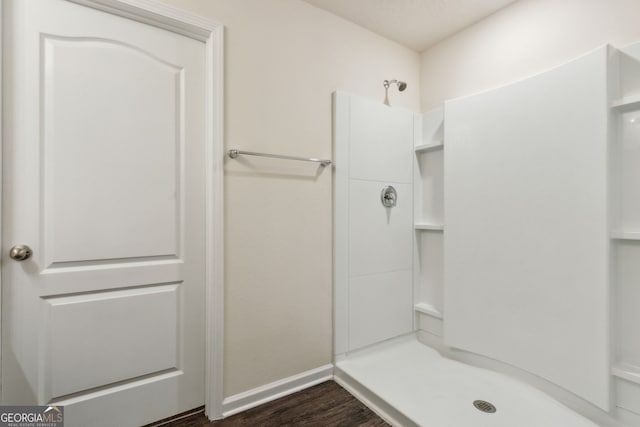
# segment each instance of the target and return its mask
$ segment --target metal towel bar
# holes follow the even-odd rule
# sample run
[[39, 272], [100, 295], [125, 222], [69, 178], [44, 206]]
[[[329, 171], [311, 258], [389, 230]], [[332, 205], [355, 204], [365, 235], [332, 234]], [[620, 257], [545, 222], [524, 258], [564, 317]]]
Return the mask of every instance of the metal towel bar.
[[312, 162], [319, 163], [321, 167], [325, 167], [331, 164], [333, 161], [325, 159], [309, 158], [281, 155], [262, 153], [246, 151], [243, 151], [235, 149], [230, 149], [228, 152], [229, 157], [234, 159], [238, 157], [238, 155], [246, 155], [264, 157], [292, 160]]

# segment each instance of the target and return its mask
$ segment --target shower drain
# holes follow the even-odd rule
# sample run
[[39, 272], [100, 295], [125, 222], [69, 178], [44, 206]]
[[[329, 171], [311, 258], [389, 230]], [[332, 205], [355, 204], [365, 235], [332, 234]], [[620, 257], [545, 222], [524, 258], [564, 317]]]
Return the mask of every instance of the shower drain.
[[474, 407], [479, 410], [486, 413], [495, 413], [496, 411], [496, 407], [492, 404], [489, 402], [482, 400], [475, 400], [473, 403]]

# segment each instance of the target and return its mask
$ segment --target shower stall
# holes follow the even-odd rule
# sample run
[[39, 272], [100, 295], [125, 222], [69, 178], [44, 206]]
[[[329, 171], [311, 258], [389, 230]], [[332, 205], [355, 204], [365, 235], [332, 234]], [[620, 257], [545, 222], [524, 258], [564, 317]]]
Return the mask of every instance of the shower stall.
[[[640, 426], [640, 297], [640, 87], [640, 43], [620, 50], [605, 46], [547, 72], [486, 92], [447, 101], [442, 108], [419, 114], [341, 92], [334, 93], [334, 298], [336, 379], [396, 425], [438, 425], [437, 420], [457, 420], [453, 425], [586, 426]], [[396, 195], [384, 198], [392, 186]]]

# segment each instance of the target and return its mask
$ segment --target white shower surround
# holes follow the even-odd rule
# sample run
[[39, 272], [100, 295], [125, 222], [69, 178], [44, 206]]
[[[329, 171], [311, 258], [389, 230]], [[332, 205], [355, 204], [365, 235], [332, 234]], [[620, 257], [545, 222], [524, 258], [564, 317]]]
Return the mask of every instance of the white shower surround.
[[[466, 124], [447, 122], [447, 142], [455, 144], [455, 138], [473, 133], [485, 146], [445, 145], [444, 156], [440, 148], [442, 108], [414, 117], [414, 214], [413, 301], [419, 339], [455, 359], [506, 373], [535, 386], [602, 425], [640, 426], [640, 349], [637, 328], [640, 294], [638, 290], [640, 246], [639, 163], [640, 132], [635, 124], [640, 119], [640, 47], [640, 43], [621, 50], [605, 47], [540, 75], [491, 91], [447, 102], [447, 109], [464, 111], [469, 120]], [[349, 294], [348, 281], [341, 281], [340, 272], [349, 271], [348, 245], [349, 227], [342, 215], [349, 215], [348, 192], [341, 185], [348, 176], [345, 163], [337, 163], [335, 186], [335, 334], [336, 378], [369, 403], [399, 420], [404, 416], [371, 389], [363, 388], [357, 377], [351, 382], [343, 367], [357, 360], [357, 347], [390, 338], [389, 330], [381, 334], [384, 317], [373, 312], [359, 322], [376, 331], [361, 342], [349, 324], [354, 296], [382, 306], [390, 302], [376, 299], [375, 295]], [[350, 152], [340, 143], [348, 140], [349, 115], [341, 115], [347, 104], [334, 103], [336, 160]], [[524, 139], [523, 149], [490, 139], [495, 137]], [[442, 219], [442, 175], [446, 173], [447, 211]], [[532, 204], [532, 215], [508, 202], [514, 194], [520, 203]], [[568, 254], [559, 244], [571, 245], [574, 256], [558, 262], [551, 255]], [[496, 133], [491, 124], [503, 116], [511, 121]], [[521, 228], [525, 238], [510, 243], [509, 234]], [[557, 245], [540, 255], [540, 243], [546, 239]], [[510, 215], [530, 218], [518, 227]], [[490, 263], [490, 253], [510, 264]], [[500, 192], [498, 199], [491, 198], [491, 182]], [[373, 128], [384, 120], [374, 115], [369, 121]], [[517, 264], [517, 256], [526, 252], [530, 260]], [[534, 255], [544, 261], [536, 274]], [[555, 125], [551, 130], [538, 129], [545, 121]], [[465, 266], [483, 269], [481, 261], [490, 268], [474, 273]], [[505, 317], [509, 311], [509, 323], [490, 316]], [[515, 167], [517, 158], [525, 162], [522, 168]], [[464, 198], [469, 189], [480, 194]], [[547, 91], [553, 95], [551, 100], [540, 95]], [[482, 284], [478, 290], [470, 286], [471, 282]], [[467, 164], [454, 174], [450, 169]], [[494, 283], [489, 279], [496, 274], [500, 276]], [[510, 172], [517, 178], [508, 182]], [[585, 215], [576, 220], [576, 211]], [[571, 200], [576, 191], [582, 196]], [[542, 175], [536, 181], [537, 167]], [[473, 208], [481, 210], [474, 218]], [[472, 300], [482, 301], [475, 307]]]
[[562, 386], [605, 410], [609, 410], [609, 332], [608, 259], [609, 253], [607, 191], [608, 126], [607, 83], [608, 48], [601, 49], [555, 69], [502, 88], [445, 103], [445, 183], [446, 191], [445, 206], [447, 226], [444, 251], [446, 320], [444, 324], [444, 344], [479, 354], [517, 366]]
[[[334, 192], [335, 202], [334, 207], [335, 347], [334, 354], [342, 354], [413, 330], [412, 299], [412, 276], [413, 180], [412, 171], [414, 136], [414, 113], [336, 91], [334, 95], [334, 111], [347, 112], [335, 116], [334, 128], [336, 143], [334, 153], [335, 171]], [[392, 208], [383, 207], [380, 199], [381, 189], [387, 185], [393, 185], [398, 194], [397, 205]]]

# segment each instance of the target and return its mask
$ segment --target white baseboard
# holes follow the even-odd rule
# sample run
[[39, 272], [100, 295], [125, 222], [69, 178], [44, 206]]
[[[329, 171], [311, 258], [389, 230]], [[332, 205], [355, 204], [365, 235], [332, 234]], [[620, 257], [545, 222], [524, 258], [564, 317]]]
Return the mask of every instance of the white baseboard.
[[230, 416], [299, 391], [320, 383], [333, 379], [333, 364], [328, 364], [314, 369], [241, 393], [225, 398], [222, 404], [222, 414], [223, 418]]

